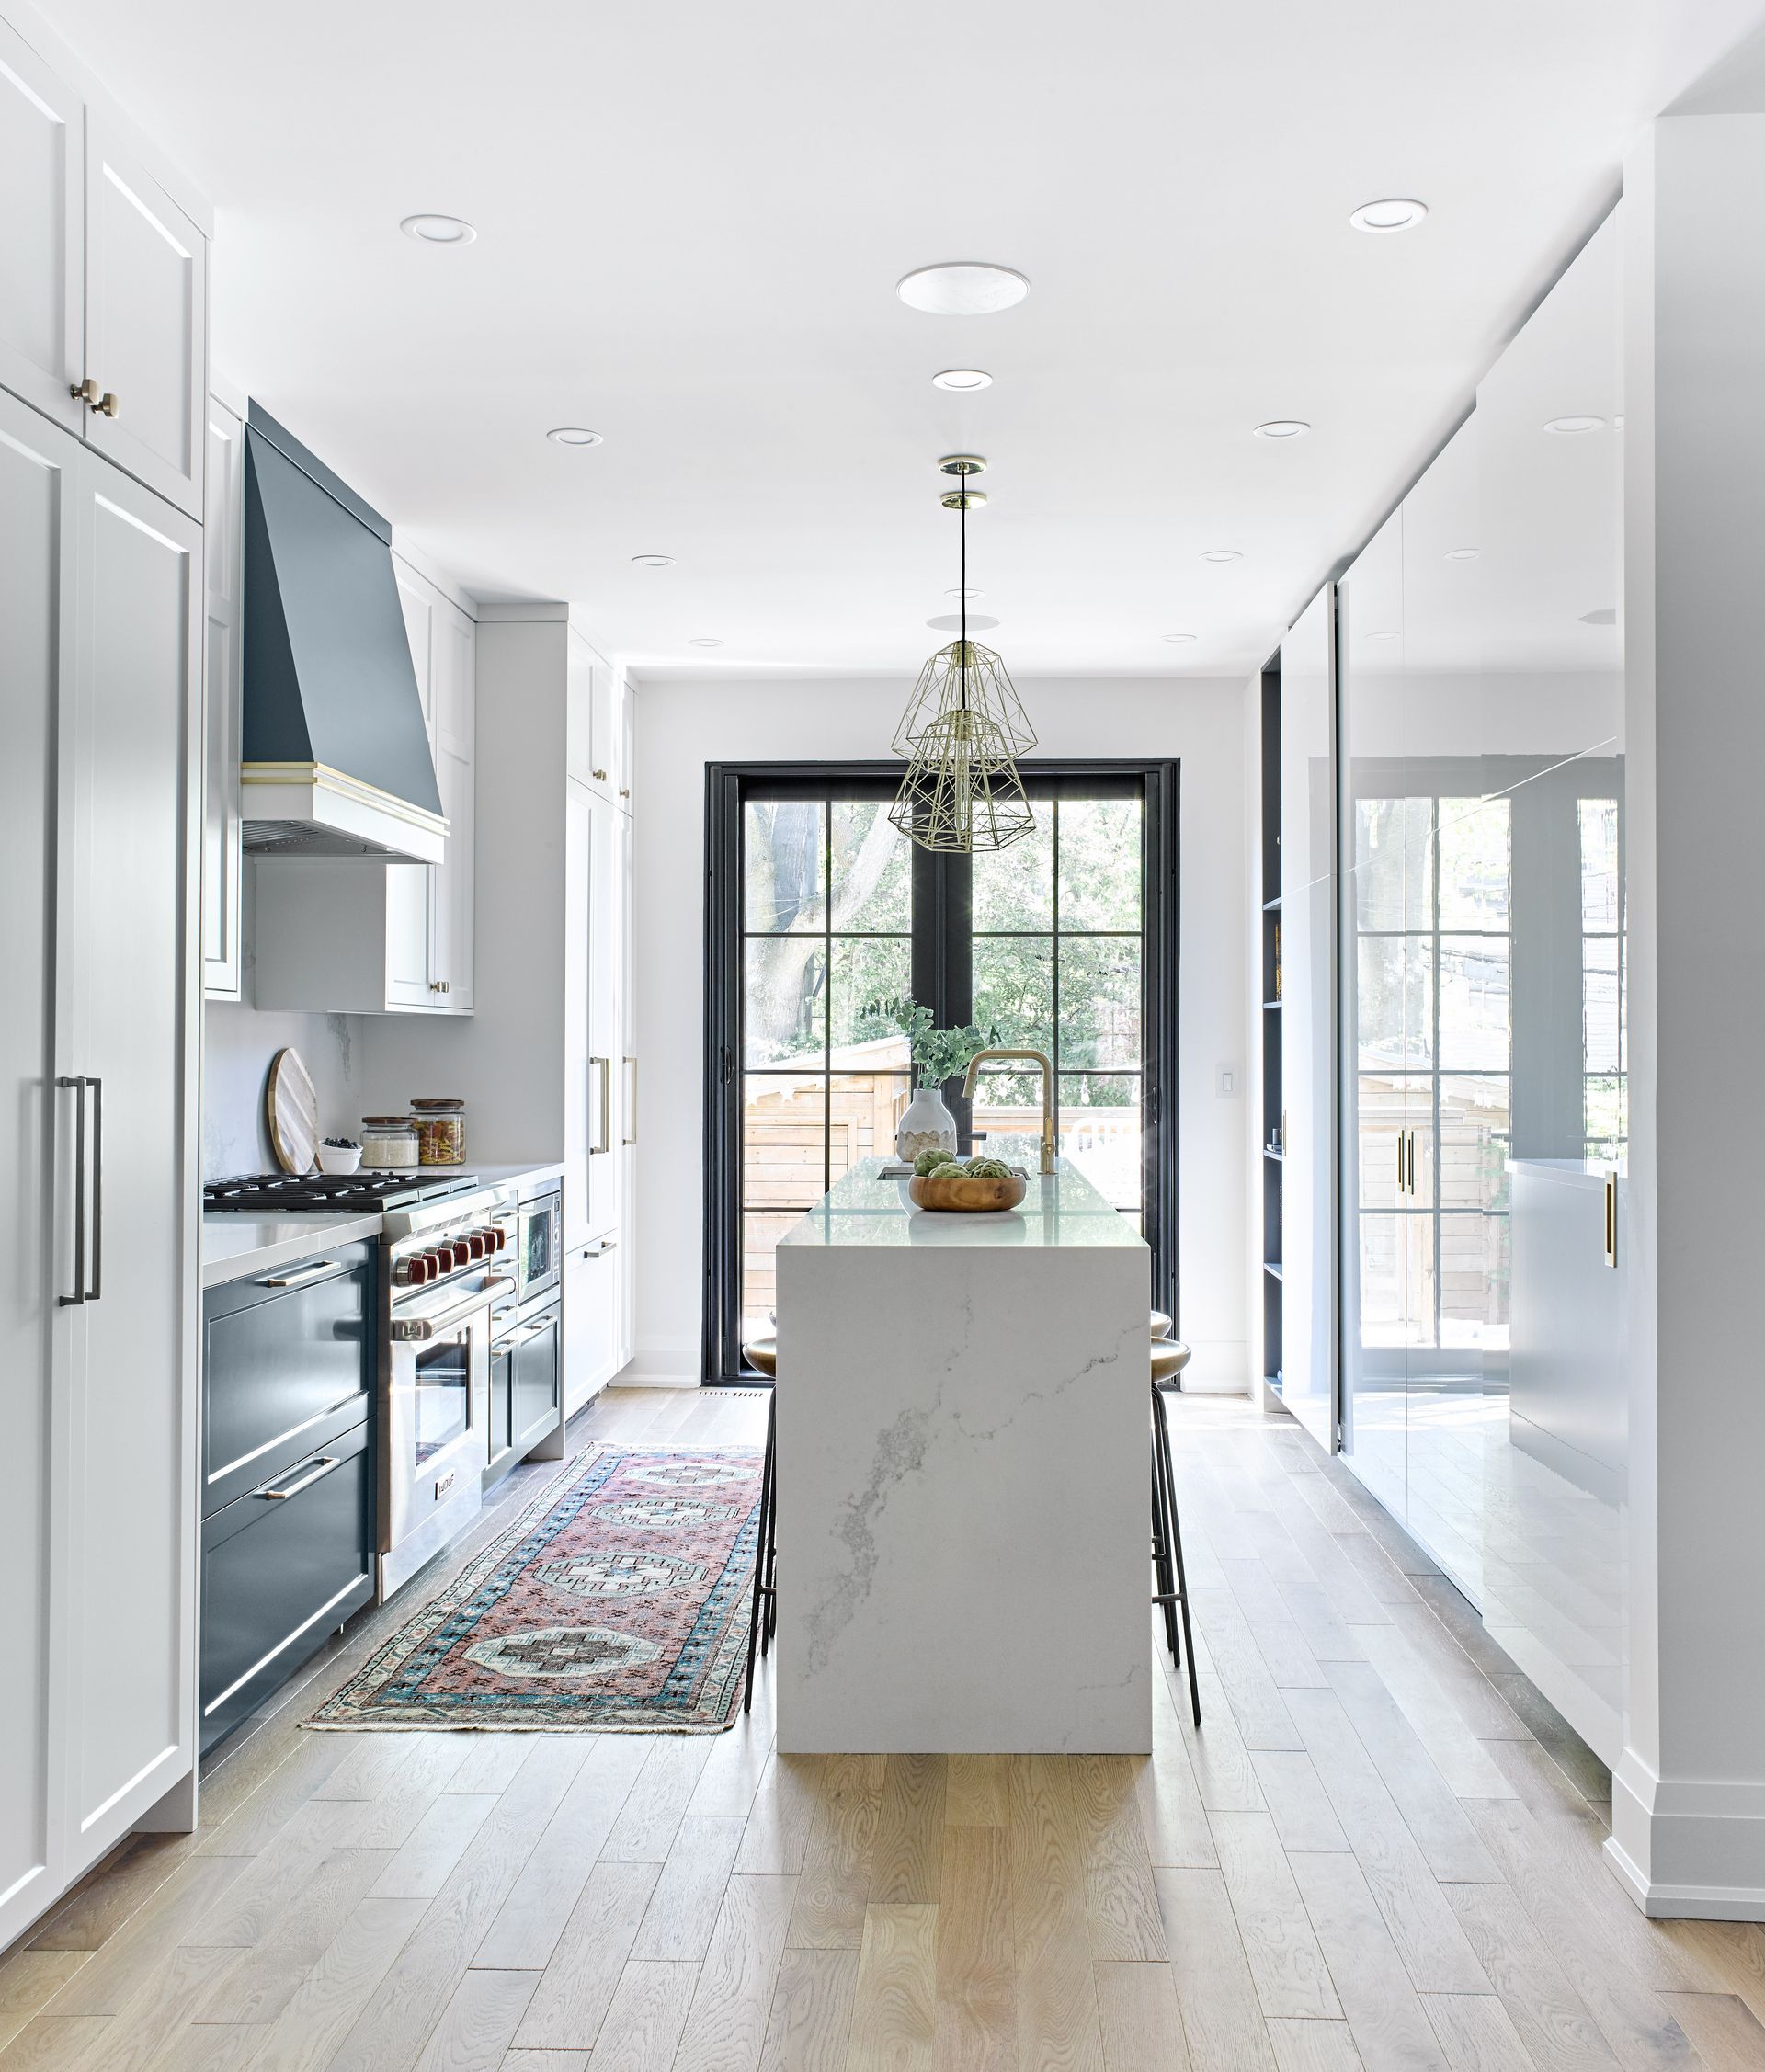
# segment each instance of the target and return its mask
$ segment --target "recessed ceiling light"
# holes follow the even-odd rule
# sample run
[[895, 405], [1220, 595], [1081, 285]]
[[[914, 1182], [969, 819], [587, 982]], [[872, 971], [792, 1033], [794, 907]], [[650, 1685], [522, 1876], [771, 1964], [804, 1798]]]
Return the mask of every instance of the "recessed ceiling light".
[[400, 227], [408, 235], [419, 241], [440, 245], [463, 245], [473, 241], [478, 233], [473, 226], [462, 220], [440, 214], [424, 213], [410, 216], [402, 221]]
[[1200, 558], [1208, 563], [1217, 564], [1224, 564], [1237, 562], [1243, 558], [1241, 551], [1222, 549], [1204, 552]]
[[944, 593], [948, 597], [962, 599], [974, 599], [986, 595], [983, 589], [972, 586], [965, 588], [958, 586], [947, 589]]
[[942, 263], [911, 271], [897, 283], [897, 295], [909, 306], [930, 314], [975, 315], [998, 313], [1019, 302], [1029, 291], [1029, 279], [1015, 269], [988, 262], [968, 261]]
[[1270, 440], [1286, 440], [1303, 437], [1309, 433], [1311, 427], [1307, 422], [1296, 420], [1271, 420], [1255, 427], [1253, 436]]
[[602, 443], [602, 434], [586, 427], [566, 426], [551, 428], [545, 435], [550, 440], [562, 446], [576, 448], [591, 447]]
[[[965, 622], [961, 615], [952, 613], [932, 617], [925, 622], [933, 631], [961, 632]], [[969, 632], [984, 632], [996, 628], [1000, 622], [996, 617], [971, 613], [967, 615], [965, 623]]]
[[1388, 198], [1371, 201], [1356, 209], [1350, 215], [1349, 223], [1358, 230], [1375, 234], [1386, 234], [1403, 231], [1419, 224], [1429, 214], [1427, 204], [1412, 198]]
[[1582, 435], [1595, 432], [1605, 427], [1607, 422], [1604, 417], [1591, 415], [1568, 415], [1547, 421], [1543, 428], [1548, 433], [1562, 435]]
[[1172, 632], [1160, 637], [1167, 643], [1191, 643], [1197, 641], [1198, 636], [1191, 632]]
[[689, 644], [703, 649], [714, 649], [723, 644], [722, 639], [712, 637], [695, 637], [690, 640]]
[[1448, 551], [1442, 558], [1450, 562], [1468, 562], [1478, 558], [1480, 550], [1475, 547], [1463, 547]]
[[983, 370], [973, 369], [953, 369], [939, 372], [933, 377], [933, 385], [947, 391], [963, 393], [980, 390], [991, 385], [992, 376]]
[[1362, 636], [1366, 641], [1385, 641], [1395, 639], [1396, 635], [1395, 630], [1384, 630], [1371, 631]]
[[1580, 616], [1579, 622], [1592, 627], [1602, 628], [1615, 625], [1616, 618], [1615, 608], [1599, 608]]
[[642, 553], [632, 557], [633, 564], [637, 565], [650, 568], [660, 568], [674, 565], [675, 557], [669, 555], [655, 553]]

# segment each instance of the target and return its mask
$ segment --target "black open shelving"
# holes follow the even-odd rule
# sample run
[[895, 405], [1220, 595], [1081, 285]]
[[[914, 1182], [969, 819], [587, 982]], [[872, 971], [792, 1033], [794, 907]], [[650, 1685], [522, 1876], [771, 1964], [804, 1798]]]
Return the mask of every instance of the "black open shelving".
[[1260, 886], [1267, 897], [1260, 907], [1260, 996], [1265, 1011], [1260, 1016], [1262, 1114], [1262, 1259], [1264, 1374], [1268, 1386], [1279, 1395], [1282, 1385], [1282, 1198], [1284, 1133], [1282, 1079], [1282, 1016], [1274, 1010], [1281, 1007], [1281, 679], [1278, 656], [1263, 669], [1260, 681]]

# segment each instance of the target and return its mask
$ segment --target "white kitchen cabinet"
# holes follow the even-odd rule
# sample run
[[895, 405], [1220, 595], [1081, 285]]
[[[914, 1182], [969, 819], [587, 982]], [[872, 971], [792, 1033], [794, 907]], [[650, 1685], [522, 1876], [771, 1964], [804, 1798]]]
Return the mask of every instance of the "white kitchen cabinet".
[[617, 1348], [620, 1311], [619, 1281], [625, 1256], [617, 1234], [565, 1247], [563, 1298], [564, 1405], [566, 1417], [603, 1387], [623, 1363]]
[[208, 399], [204, 541], [206, 608], [201, 925], [204, 992], [209, 998], [241, 998], [243, 874], [240, 786], [244, 427], [239, 414], [216, 397]]
[[2, 930], [8, 982], [0, 1156], [10, 1178], [0, 1224], [12, 1269], [0, 1303], [0, 1372], [10, 1468], [0, 1536], [10, 1607], [9, 1674], [0, 1702], [0, 1941], [9, 1941], [133, 1826], [178, 1817], [161, 1804], [181, 1785], [188, 1809], [196, 1754], [195, 1679], [198, 961], [202, 558], [199, 528], [35, 413], [0, 394], [0, 552], [8, 572], [8, 610], [0, 616], [0, 664], [10, 699], [0, 834], [9, 878]]
[[[639, 1119], [639, 1071], [636, 1053], [635, 951], [632, 823], [629, 812], [621, 814], [618, 835], [620, 860], [619, 894], [621, 923], [621, 978], [618, 1008], [621, 1030], [621, 1070], [620, 1098], [620, 1212], [621, 1226], [628, 1234], [636, 1228], [635, 1183]], [[616, 1370], [628, 1364], [633, 1355], [636, 1293], [634, 1246], [623, 1245], [619, 1253], [619, 1318], [617, 1333]]]
[[207, 371], [207, 235], [151, 171], [119, 117], [93, 103], [17, 30], [0, 20], [0, 382], [197, 519], [202, 517]]
[[603, 1238], [618, 1225], [621, 1150], [620, 1140], [621, 1029], [619, 1017], [620, 934], [618, 814], [606, 801], [571, 780], [565, 804], [566, 928], [564, 944], [565, 1121], [564, 1235], [566, 1248]]
[[625, 812], [631, 813], [634, 785], [636, 707], [634, 695], [629, 683], [621, 674], [617, 680], [616, 696], [618, 743], [618, 795]]
[[140, 161], [112, 119], [89, 107], [86, 112], [85, 370], [110, 404], [85, 412], [85, 437], [108, 457], [199, 521], [202, 515], [206, 388], [207, 238]]
[[464, 1016], [473, 1011], [476, 858], [475, 803], [475, 626], [469, 615], [433, 584], [396, 555], [393, 558], [444, 815], [449, 823], [446, 853], [440, 864], [381, 863], [362, 859], [264, 859], [257, 863], [254, 992], [256, 1007], [324, 1012]]
[[622, 677], [572, 627], [568, 636], [566, 709], [566, 759], [569, 777], [602, 797], [625, 803], [628, 787], [624, 710], [626, 694]]
[[80, 97], [6, 23], [0, 20], [0, 384], [75, 434], [83, 430], [85, 406], [73, 393], [83, 380], [85, 118]]

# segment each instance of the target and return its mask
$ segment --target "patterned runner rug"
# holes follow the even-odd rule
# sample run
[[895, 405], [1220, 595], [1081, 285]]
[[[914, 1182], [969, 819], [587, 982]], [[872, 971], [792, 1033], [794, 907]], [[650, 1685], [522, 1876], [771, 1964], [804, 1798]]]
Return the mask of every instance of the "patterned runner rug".
[[550, 1486], [304, 1724], [313, 1728], [721, 1732], [732, 1724], [743, 1688], [762, 1461], [758, 1451], [728, 1449], [624, 1450], [609, 1446]]

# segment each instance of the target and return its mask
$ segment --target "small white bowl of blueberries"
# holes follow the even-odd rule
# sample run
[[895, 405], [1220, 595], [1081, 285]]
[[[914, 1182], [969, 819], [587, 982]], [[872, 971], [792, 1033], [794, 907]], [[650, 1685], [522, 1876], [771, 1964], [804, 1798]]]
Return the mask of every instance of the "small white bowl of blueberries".
[[317, 1147], [317, 1164], [323, 1173], [336, 1175], [351, 1175], [358, 1171], [361, 1164], [362, 1148], [359, 1143], [344, 1137], [326, 1137]]

